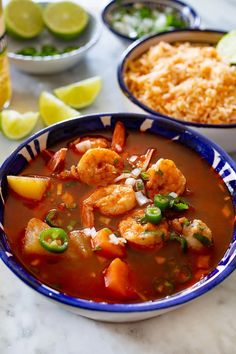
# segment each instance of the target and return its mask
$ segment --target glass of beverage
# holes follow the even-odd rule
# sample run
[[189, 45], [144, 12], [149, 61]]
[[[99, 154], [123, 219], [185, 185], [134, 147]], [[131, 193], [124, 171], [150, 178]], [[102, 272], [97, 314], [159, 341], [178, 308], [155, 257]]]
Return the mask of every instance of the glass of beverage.
[[0, 0], [0, 110], [7, 107], [10, 101], [11, 95], [11, 85], [9, 71], [7, 52], [7, 46], [5, 28], [4, 24], [3, 11], [2, 4], [2, 0]]

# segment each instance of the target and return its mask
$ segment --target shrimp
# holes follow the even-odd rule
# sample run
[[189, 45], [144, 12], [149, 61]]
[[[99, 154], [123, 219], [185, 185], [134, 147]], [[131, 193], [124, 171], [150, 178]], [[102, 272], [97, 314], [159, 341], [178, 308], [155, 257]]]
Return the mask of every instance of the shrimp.
[[79, 175], [77, 169], [75, 165], [72, 165], [70, 169], [71, 170], [65, 170], [56, 175], [57, 178], [61, 180], [74, 180], [78, 181], [80, 180]]
[[135, 194], [133, 190], [132, 186], [126, 185], [113, 185], [115, 184], [100, 188], [93, 193], [86, 199], [83, 202], [81, 216], [82, 222], [84, 227], [93, 227], [94, 223], [94, 217], [93, 213], [94, 209], [98, 209], [101, 214], [109, 216], [114, 216], [121, 215], [133, 209], [136, 205], [136, 201]]
[[103, 186], [107, 185], [113, 182], [115, 178], [119, 175], [123, 167], [123, 163], [121, 157], [114, 151], [108, 149], [100, 148], [93, 149], [89, 149], [82, 157], [77, 165], [77, 169], [80, 180], [88, 185]]
[[68, 149], [66, 148], [62, 148], [59, 150], [52, 156], [47, 165], [48, 168], [53, 172], [62, 170], [65, 162], [66, 154]]
[[108, 140], [108, 139], [101, 137], [84, 137], [80, 138], [80, 137], [70, 144], [70, 148], [71, 147], [77, 152], [81, 154], [83, 154], [87, 151], [92, 148], [109, 148], [110, 144]]
[[187, 218], [182, 218], [178, 219], [175, 219], [172, 221], [172, 225], [175, 230], [179, 233], [181, 233], [184, 238], [186, 239], [188, 246], [188, 247], [197, 252], [205, 250], [205, 249], [213, 244], [213, 240], [212, 233], [208, 226], [202, 221], [197, 219], [190, 221], [189, 222]]
[[141, 169], [144, 171], [146, 171], [154, 153], [157, 150], [155, 149], [149, 148], [144, 155], [136, 156], [135, 155], [128, 158], [128, 162], [134, 167], [136, 167]]
[[146, 185], [147, 189], [150, 190], [154, 194], [158, 193], [162, 194], [166, 194], [174, 192], [178, 195], [180, 195], [184, 192], [186, 184], [186, 179], [185, 177], [172, 160], [166, 159], [161, 158], [153, 165], [147, 170], [147, 172], [149, 179]]
[[125, 145], [126, 137], [126, 132], [124, 124], [121, 122], [117, 122], [115, 126], [115, 128], [113, 134], [111, 146], [112, 150], [117, 151], [115, 152], [120, 153], [122, 152]]
[[163, 244], [163, 240], [167, 239], [168, 235], [168, 225], [166, 221], [163, 221], [157, 225], [149, 223], [142, 224], [139, 220], [144, 216], [144, 210], [137, 210], [133, 215], [126, 218], [122, 220], [119, 224], [119, 231], [122, 237], [126, 239], [130, 243], [140, 247], [144, 247], [151, 248], [155, 246], [159, 246], [161, 248]]

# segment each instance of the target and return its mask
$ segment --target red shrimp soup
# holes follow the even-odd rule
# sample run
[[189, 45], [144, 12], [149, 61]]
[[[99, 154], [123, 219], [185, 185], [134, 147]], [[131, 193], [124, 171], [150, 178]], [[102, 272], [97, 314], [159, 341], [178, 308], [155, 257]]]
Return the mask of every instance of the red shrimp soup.
[[[118, 122], [113, 133], [93, 134], [77, 137], [73, 140], [63, 142], [44, 151], [23, 170], [19, 176], [8, 176], [9, 193], [5, 206], [4, 225], [12, 251], [27, 270], [43, 283], [61, 292], [75, 297], [112, 303], [130, 303], [154, 300], [173, 294], [193, 285], [214, 269], [227, 249], [233, 232], [234, 212], [230, 195], [222, 180], [208, 164], [193, 151], [177, 142], [169, 140], [161, 136], [131, 131], [126, 132], [123, 124]], [[14, 228], [11, 220], [14, 214]]]

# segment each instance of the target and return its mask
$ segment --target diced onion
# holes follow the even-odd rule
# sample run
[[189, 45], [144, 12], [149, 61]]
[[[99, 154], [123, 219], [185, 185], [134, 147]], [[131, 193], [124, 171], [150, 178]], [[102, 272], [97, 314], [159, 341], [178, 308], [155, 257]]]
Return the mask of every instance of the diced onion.
[[134, 186], [136, 182], [136, 179], [135, 179], [131, 177], [130, 177], [126, 179], [125, 184], [128, 185]]
[[94, 238], [96, 236], [96, 232], [97, 233], [95, 228], [93, 227], [91, 228], [86, 228], [82, 230], [83, 232], [86, 236]]
[[169, 196], [173, 198], [177, 198], [178, 196], [175, 192], [171, 192], [170, 194], [169, 192]]
[[129, 160], [131, 163], [136, 161], [137, 158], [139, 158], [135, 155], [134, 155], [130, 157]]
[[127, 242], [127, 240], [121, 237], [118, 237], [114, 234], [110, 234], [109, 237], [109, 242], [115, 244], [115, 245], [119, 245], [121, 242], [122, 244]]
[[146, 197], [141, 191], [137, 191], [139, 192], [135, 192], [135, 196], [137, 201], [140, 207], [141, 206], [142, 206], [151, 202], [151, 200]]
[[114, 181], [115, 183], [123, 179], [124, 179], [128, 178], [132, 176], [130, 173], [122, 173], [121, 175], [117, 177]]
[[120, 244], [119, 243], [118, 237], [114, 234], [110, 234], [109, 237], [109, 242], [114, 244], [116, 245]]
[[137, 177], [140, 175], [141, 171], [141, 169], [139, 168], [135, 168], [135, 169], [131, 171], [132, 176]]
[[91, 147], [92, 146], [90, 141], [89, 140], [85, 140], [85, 141], [80, 142], [75, 146], [78, 151], [78, 152], [83, 153], [90, 149]]

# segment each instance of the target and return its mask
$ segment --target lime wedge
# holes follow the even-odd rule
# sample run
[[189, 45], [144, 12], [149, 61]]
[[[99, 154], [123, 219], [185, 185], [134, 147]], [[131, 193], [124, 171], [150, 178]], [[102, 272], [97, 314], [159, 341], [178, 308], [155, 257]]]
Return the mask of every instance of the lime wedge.
[[39, 116], [40, 115], [36, 112], [29, 112], [22, 114], [16, 111], [12, 110], [3, 110], [0, 115], [1, 119], [1, 128], [4, 135], [8, 138], [14, 140], [18, 140], [23, 138], [30, 134], [31, 132], [34, 128], [38, 120]]
[[231, 64], [236, 64], [236, 30], [234, 30], [223, 36], [219, 42], [218, 43], [216, 48], [219, 55], [226, 60]]
[[73, 84], [55, 89], [55, 95], [59, 98], [65, 103], [75, 108], [83, 108], [88, 106], [93, 103], [99, 93], [101, 89], [101, 78], [97, 76], [92, 78], [81, 81]]
[[5, 18], [6, 28], [8, 33], [19, 38], [26, 39], [30, 39], [35, 37], [41, 33], [44, 27], [43, 17], [42, 16], [42, 12], [40, 6], [33, 2], [29, 0], [11, 0], [8, 4], [5, 9]]
[[60, 100], [53, 95], [45, 91], [41, 93], [39, 100], [39, 106], [40, 114], [44, 123], [48, 126], [55, 123], [75, 117], [77, 117], [81, 114], [79, 112], [71, 108], [65, 104]]
[[83, 30], [86, 26], [89, 18], [87, 13], [82, 7], [77, 4], [73, 2], [67, 1], [63, 1], [61, 2], [51, 3], [47, 5], [43, 13], [44, 22], [48, 29], [56, 36], [63, 39], [72, 39], [78, 36]]

